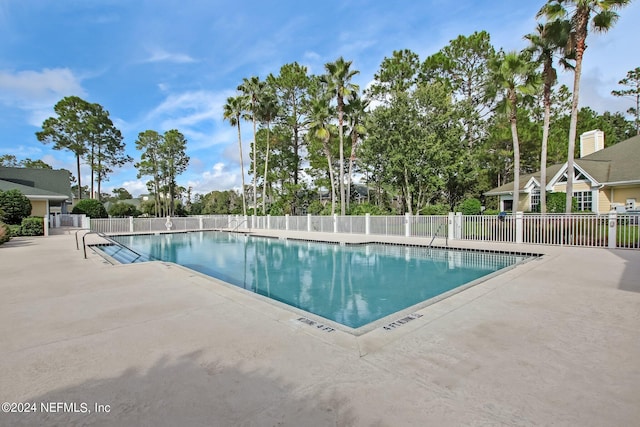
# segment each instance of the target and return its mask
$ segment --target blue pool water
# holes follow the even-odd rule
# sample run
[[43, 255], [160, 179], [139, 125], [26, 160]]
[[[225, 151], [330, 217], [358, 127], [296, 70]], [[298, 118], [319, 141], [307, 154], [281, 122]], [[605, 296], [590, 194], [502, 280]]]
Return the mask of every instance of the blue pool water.
[[357, 328], [466, 284], [523, 260], [525, 256], [517, 255], [376, 244], [347, 245], [266, 238], [219, 232], [198, 232], [173, 234], [120, 236], [113, 238], [146, 258], [173, 262], [350, 327]]

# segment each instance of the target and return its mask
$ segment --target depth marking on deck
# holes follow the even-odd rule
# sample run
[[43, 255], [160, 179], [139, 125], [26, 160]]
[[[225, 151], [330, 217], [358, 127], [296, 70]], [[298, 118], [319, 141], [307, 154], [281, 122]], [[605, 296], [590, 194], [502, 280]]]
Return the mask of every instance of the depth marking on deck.
[[299, 317], [297, 320], [302, 323], [312, 326], [325, 332], [331, 332], [335, 331], [335, 329], [329, 326], [323, 324], [304, 317]]
[[421, 314], [415, 313], [413, 313], [401, 319], [399, 319], [383, 327], [384, 330], [390, 331], [395, 329], [413, 320], [423, 317]]

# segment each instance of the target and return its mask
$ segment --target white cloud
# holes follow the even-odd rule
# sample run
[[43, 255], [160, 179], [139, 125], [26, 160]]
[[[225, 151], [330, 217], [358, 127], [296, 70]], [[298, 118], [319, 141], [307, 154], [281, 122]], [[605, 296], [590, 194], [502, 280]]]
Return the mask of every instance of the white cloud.
[[112, 191], [113, 188], [117, 188], [122, 187], [126, 189], [133, 197], [137, 197], [143, 194], [147, 194], [148, 192], [145, 180], [138, 179], [138, 180], [127, 181], [123, 182], [121, 186], [114, 186], [108, 191]]
[[142, 62], [147, 63], [165, 62], [178, 63], [192, 63], [197, 62], [196, 60], [187, 54], [181, 53], [172, 53], [168, 52], [163, 49], [154, 49], [149, 57], [143, 60]]
[[241, 181], [239, 171], [234, 172], [227, 169], [225, 164], [220, 162], [215, 164], [211, 169], [202, 173], [198, 179], [188, 181], [187, 187], [192, 187], [194, 193], [205, 194], [215, 190], [227, 190], [231, 188], [240, 189], [241, 185]]
[[81, 80], [69, 68], [57, 68], [55, 69], [44, 69], [40, 71], [27, 70], [18, 72], [0, 71], [0, 103], [10, 107], [16, 107], [28, 113], [28, 123], [39, 127], [45, 119], [51, 115], [53, 105], [63, 97], [73, 95], [82, 96], [86, 94], [81, 85]]

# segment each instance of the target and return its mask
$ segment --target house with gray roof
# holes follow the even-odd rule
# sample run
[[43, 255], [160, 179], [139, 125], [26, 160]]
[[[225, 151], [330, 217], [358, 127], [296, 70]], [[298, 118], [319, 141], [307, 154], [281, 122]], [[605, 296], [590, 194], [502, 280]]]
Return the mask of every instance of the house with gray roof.
[[[604, 149], [604, 133], [598, 129], [580, 135], [580, 157], [574, 161], [573, 194], [578, 203], [578, 210], [599, 213], [607, 213], [613, 209], [620, 210], [640, 208], [640, 134]], [[519, 187], [520, 191], [518, 211], [535, 211], [540, 201], [541, 188], [548, 192], [566, 192], [567, 174], [567, 162], [547, 167], [547, 182], [541, 185], [540, 172], [520, 176]], [[513, 207], [513, 181], [486, 192], [485, 196], [498, 196], [500, 200], [500, 210], [511, 211]]]
[[0, 191], [4, 191], [16, 189], [22, 193], [31, 201], [32, 209], [31, 216], [37, 216], [44, 217], [52, 213], [67, 213], [68, 206], [70, 206], [72, 199], [72, 195], [70, 183], [70, 173], [66, 170], [38, 169], [27, 168], [5, 167], [0, 166]]

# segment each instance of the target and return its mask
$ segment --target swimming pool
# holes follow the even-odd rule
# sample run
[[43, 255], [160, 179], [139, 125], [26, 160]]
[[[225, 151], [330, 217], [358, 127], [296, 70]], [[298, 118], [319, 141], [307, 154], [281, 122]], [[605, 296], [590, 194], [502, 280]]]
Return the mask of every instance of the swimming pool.
[[149, 235], [116, 236], [112, 238], [149, 259], [173, 262], [234, 285], [352, 328], [358, 328], [514, 265], [528, 257], [521, 255], [380, 244], [375, 243], [351, 245], [268, 238], [234, 233], [207, 231], [202, 232]]

